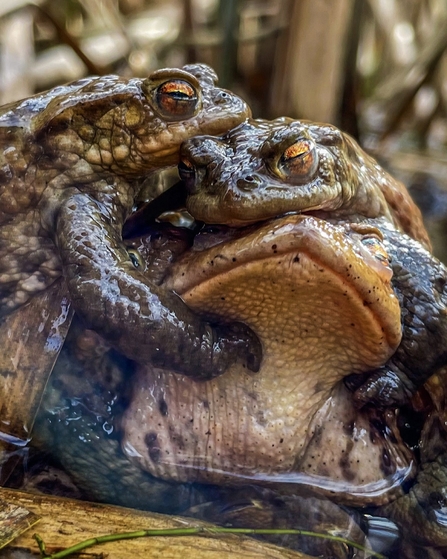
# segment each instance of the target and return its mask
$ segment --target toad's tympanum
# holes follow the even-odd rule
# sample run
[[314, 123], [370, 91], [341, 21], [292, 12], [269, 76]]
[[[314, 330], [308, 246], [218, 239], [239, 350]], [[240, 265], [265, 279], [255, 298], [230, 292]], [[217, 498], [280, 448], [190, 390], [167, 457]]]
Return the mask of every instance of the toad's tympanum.
[[225, 329], [210, 326], [192, 313], [174, 293], [161, 291], [131, 264], [121, 238], [122, 224], [131, 211], [143, 180], [150, 172], [177, 163], [179, 147], [182, 141], [198, 133], [219, 134], [240, 123], [250, 114], [249, 108], [240, 98], [215, 86], [215, 73], [205, 65], [195, 64], [179, 69], [159, 69], [145, 79], [124, 79], [114, 76], [87, 78], [3, 107], [0, 111], [0, 315], [5, 316], [27, 302], [34, 295], [44, 290], [63, 274], [67, 283], [74, 308], [85, 324], [103, 335], [125, 354], [143, 362], [154, 362], [187, 374], [206, 377], [221, 373], [230, 361], [240, 359], [256, 370], [259, 359], [259, 345], [254, 335], [241, 325], [230, 325]]

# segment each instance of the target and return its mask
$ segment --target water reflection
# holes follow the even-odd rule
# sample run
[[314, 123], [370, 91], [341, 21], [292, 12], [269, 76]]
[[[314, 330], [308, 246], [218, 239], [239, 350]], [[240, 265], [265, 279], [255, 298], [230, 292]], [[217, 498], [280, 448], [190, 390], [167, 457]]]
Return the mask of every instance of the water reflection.
[[[416, 438], [420, 442], [418, 453], [403, 442], [395, 411], [366, 408], [359, 411], [353, 406], [346, 388], [340, 382], [345, 361], [331, 361], [334, 355], [347, 356], [347, 371], [352, 365], [350, 354], [339, 340], [340, 314], [330, 307], [337, 320], [331, 327], [330, 320], [309, 315], [318, 328], [329, 323], [328, 337], [338, 342], [329, 346], [330, 374], [320, 379], [324, 348], [309, 351], [292, 337], [293, 349], [300, 348], [288, 361], [308, 365], [315, 352], [317, 366], [315, 370], [294, 371], [283, 385], [279, 381], [285, 372], [274, 366], [255, 375], [238, 370], [207, 384], [155, 369], [141, 368], [104, 344], [94, 332], [87, 331], [75, 320], [57, 362], [34, 430], [32, 455], [24, 463], [26, 487], [92, 499], [172, 514], [182, 513], [228, 525], [247, 527], [290, 527], [341, 535], [395, 557], [400, 530], [404, 534], [403, 542], [428, 540], [429, 545], [445, 545], [444, 460], [445, 399], [443, 378], [434, 379], [414, 398], [411, 407], [426, 420], [414, 422], [410, 412], [405, 419], [408, 430], [423, 429]], [[345, 558], [367, 556], [344, 545], [309, 538], [280, 537], [273, 541], [317, 555]], [[286, 341], [285, 331], [293, 327], [306, 312], [289, 304], [293, 318], [279, 326], [267, 322], [266, 332]], [[413, 502], [421, 493], [428, 501], [422, 507], [433, 513], [437, 522], [420, 522]], [[378, 490], [367, 494], [356, 490], [373, 471]], [[274, 384], [261, 393], [262, 375], [273, 377]], [[265, 347], [287, 353], [283, 343], [266, 343]], [[283, 445], [286, 437], [291, 454], [270, 445]], [[226, 467], [218, 466], [218, 454], [226, 454]], [[281, 437], [270, 436], [272, 425], [281, 429]], [[413, 481], [415, 464], [423, 472]], [[38, 451], [51, 458], [42, 464]], [[10, 483], [24, 484], [19, 474]], [[299, 301], [298, 294], [286, 301]], [[263, 309], [258, 308], [255, 315], [262, 316]], [[173, 469], [162, 469], [168, 461]], [[275, 263], [284, 257], [274, 254]], [[243, 473], [249, 463], [251, 474]], [[286, 291], [283, 285], [273, 293]], [[277, 279], [273, 273], [270, 288]], [[279, 313], [274, 305], [272, 317]], [[132, 432], [129, 438], [129, 413]], [[304, 300], [312, 297], [304, 292]], [[318, 477], [312, 472], [318, 467]]]

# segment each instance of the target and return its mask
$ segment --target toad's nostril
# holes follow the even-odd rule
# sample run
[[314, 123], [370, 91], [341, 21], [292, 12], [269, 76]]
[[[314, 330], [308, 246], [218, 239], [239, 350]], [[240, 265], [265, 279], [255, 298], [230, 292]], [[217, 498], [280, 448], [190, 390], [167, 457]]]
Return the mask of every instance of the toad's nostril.
[[215, 99], [215, 103], [220, 104], [226, 103], [229, 101], [230, 97], [228, 93], [224, 91], [220, 91], [216, 97]]
[[179, 163], [178, 167], [178, 171], [180, 176], [186, 187], [189, 193], [192, 193], [195, 189], [195, 180], [196, 174], [194, 165], [186, 158], [182, 158]]
[[254, 189], [258, 186], [259, 182], [259, 179], [255, 176], [251, 175], [247, 175], [237, 181], [237, 187], [241, 190], [245, 191], [249, 191]]

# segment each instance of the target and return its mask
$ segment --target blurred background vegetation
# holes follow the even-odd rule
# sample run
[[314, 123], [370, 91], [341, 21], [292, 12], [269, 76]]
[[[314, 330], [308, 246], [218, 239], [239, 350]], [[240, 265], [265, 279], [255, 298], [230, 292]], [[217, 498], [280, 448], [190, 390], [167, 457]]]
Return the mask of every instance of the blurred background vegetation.
[[87, 75], [113, 73], [125, 76], [144, 76], [156, 68], [181, 65], [201, 60], [214, 67], [219, 74], [220, 84], [237, 92], [251, 104], [255, 118], [273, 118], [282, 115], [334, 123], [354, 136], [407, 184], [426, 215], [438, 255], [446, 259], [447, 216], [447, 0], [33, 0], [3, 0], [0, 4], [0, 102], [6, 103]]

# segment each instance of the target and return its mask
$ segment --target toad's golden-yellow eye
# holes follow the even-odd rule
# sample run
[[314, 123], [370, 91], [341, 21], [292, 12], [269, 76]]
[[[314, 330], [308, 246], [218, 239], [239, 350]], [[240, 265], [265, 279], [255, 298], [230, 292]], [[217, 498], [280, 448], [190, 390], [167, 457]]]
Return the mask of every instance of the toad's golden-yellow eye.
[[131, 248], [127, 248], [127, 251], [130, 259], [134, 267], [140, 271], [145, 271], [146, 267], [146, 264], [143, 259], [139, 252], [135, 249]]
[[312, 141], [305, 139], [300, 139], [285, 150], [278, 162], [278, 168], [280, 172], [291, 179], [304, 180], [311, 178], [317, 170], [318, 162], [318, 158], [314, 143]]
[[158, 86], [155, 92], [155, 98], [159, 111], [165, 118], [173, 120], [188, 118], [194, 115], [198, 102], [198, 96], [194, 87], [185, 80], [176, 79], [167, 81]]
[[390, 262], [390, 258], [383, 245], [379, 237], [375, 235], [369, 235], [362, 238], [361, 241], [364, 246], [366, 246], [374, 257], [383, 264], [387, 266]]

